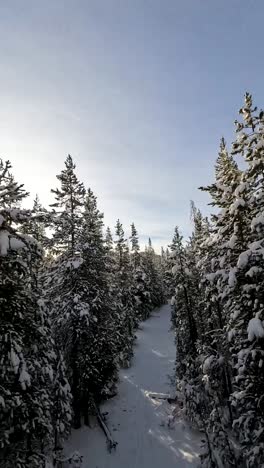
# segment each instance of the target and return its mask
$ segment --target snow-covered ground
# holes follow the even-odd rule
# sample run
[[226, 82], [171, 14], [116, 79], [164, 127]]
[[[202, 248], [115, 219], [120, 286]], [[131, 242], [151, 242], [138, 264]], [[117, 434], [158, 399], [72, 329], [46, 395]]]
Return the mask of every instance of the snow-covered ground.
[[173, 332], [169, 331], [170, 325], [170, 306], [164, 306], [154, 312], [151, 318], [142, 324], [135, 347], [135, 355], [130, 369], [120, 371], [119, 395], [105, 403], [101, 409], [109, 412], [107, 422], [114, 438], [118, 443], [116, 450], [111, 453], [107, 451], [105, 436], [99, 427], [92, 429], [85, 427], [79, 430], [74, 431], [67, 445], [67, 454], [77, 450], [84, 456], [83, 468], [185, 468], [196, 467], [199, 460], [198, 454], [200, 447], [199, 437], [194, 433], [181, 421], [176, 421], [175, 427], [171, 429], [167, 427], [167, 419], [172, 407], [165, 401], [155, 400], [149, 396], [149, 392], [169, 393], [174, 390], [170, 388], [169, 375], [173, 374], [175, 351]]

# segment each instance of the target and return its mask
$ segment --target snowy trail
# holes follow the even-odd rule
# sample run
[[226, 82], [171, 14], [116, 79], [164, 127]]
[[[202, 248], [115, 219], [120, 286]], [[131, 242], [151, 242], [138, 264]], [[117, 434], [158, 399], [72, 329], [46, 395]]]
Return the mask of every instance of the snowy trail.
[[109, 453], [106, 448], [106, 442], [102, 430], [98, 427], [92, 430], [86, 427], [73, 432], [70, 440], [67, 445], [67, 452], [70, 453], [77, 449], [84, 457], [83, 468], [185, 468], [196, 467], [199, 460], [199, 437], [187, 428], [182, 421], [176, 422], [175, 428], [171, 429], [162, 425], [170, 411], [170, 405], [166, 402], [152, 399], [148, 396], [148, 392], [170, 393], [169, 375], [173, 373], [175, 350], [173, 333], [169, 331], [170, 325], [170, 307], [166, 305], [155, 311], [150, 319], [142, 324], [142, 329], [137, 333], [138, 339], [135, 345], [135, 354], [131, 369], [120, 370], [119, 395], [103, 404], [102, 411], [108, 411], [108, 425], [115, 439], [118, 443], [116, 451]]

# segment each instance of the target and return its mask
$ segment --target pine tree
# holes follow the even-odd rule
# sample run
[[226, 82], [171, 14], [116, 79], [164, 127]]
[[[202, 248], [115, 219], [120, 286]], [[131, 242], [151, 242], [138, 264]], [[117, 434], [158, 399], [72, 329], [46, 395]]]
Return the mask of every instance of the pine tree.
[[264, 211], [263, 193], [264, 145], [264, 113], [253, 106], [251, 94], [246, 93], [245, 98], [245, 103], [240, 112], [242, 116], [242, 122], [236, 122], [237, 137], [233, 147], [233, 154], [239, 154], [244, 160], [246, 167], [235, 193], [236, 197], [235, 204], [243, 205], [242, 219], [238, 220], [239, 226], [239, 232], [242, 239], [240, 243], [236, 240], [235, 245], [237, 260], [235, 272], [235, 285], [229, 307], [229, 318], [228, 325], [230, 344], [235, 372], [234, 381], [234, 391], [231, 397], [237, 415], [234, 426], [238, 438], [243, 448], [243, 459], [247, 461], [247, 467], [261, 466], [264, 455], [264, 440], [260, 435], [264, 427], [263, 387], [264, 381], [262, 367], [264, 347], [263, 306], [264, 301], [263, 294], [264, 279], [263, 274], [264, 265], [262, 252], [264, 245], [263, 215]]
[[163, 303], [164, 299], [163, 294], [163, 281], [159, 271], [158, 258], [152, 246], [152, 242], [149, 237], [148, 245], [145, 249], [143, 260], [143, 267], [145, 271], [147, 278], [147, 285], [149, 293], [151, 308], [152, 309], [159, 306]]
[[70, 433], [72, 420], [72, 405], [71, 407], [72, 399], [71, 390], [69, 382], [67, 378], [67, 370], [61, 350], [55, 346], [54, 380], [53, 378], [52, 394], [53, 400], [52, 413], [54, 432], [54, 446], [53, 448], [55, 457], [62, 450], [62, 443]]
[[138, 237], [138, 234], [134, 223], [132, 223], [131, 226], [131, 234], [130, 238], [132, 255], [132, 261], [134, 270], [140, 266], [140, 249]]
[[84, 414], [88, 414], [89, 404], [93, 401], [99, 402], [102, 398], [112, 392], [116, 381], [116, 354], [117, 340], [115, 328], [116, 311], [111, 296], [110, 285], [108, 284], [107, 261], [107, 255], [108, 251], [103, 238], [103, 214], [97, 209], [97, 200], [91, 189], [88, 189], [84, 205], [83, 220], [82, 229], [80, 239], [80, 249], [83, 261], [80, 270], [81, 279], [86, 286], [85, 294], [85, 298], [89, 306], [89, 328], [85, 334], [83, 333], [81, 339], [81, 374], [83, 393], [82, 397]]
[[136, 320], [133, 299], [133, 278], [129, 254], [129, 249], [124, 234], [123, 227], [119, 219], [117, 220], [115, 233], [117, 238], [114, 242], [116, 246], [115, 250], [116, 252], [116, 265], [117, 271], [116, 271], [118, 287], [119, 291], [118, 296], [120, 300], [120, 326], [119, 330], [120, 338], [120, 359], [123, 366], [128, 366], [131, 360], [133, 354], [134, 328], [136, 325]]
[[106, 230], [105, 241], [108, 251], [112, 250], [113, 246], [113, 239], [110, 227], [107, 227]]
[[173, 318], [173, 322], [177, 330], [176, 340], [178, 352], [177, 367], [177, 375], [180, 380], [183, 377], [186, 369], [189, 365], [188, 360], [188, 355], [192, 360], [196, 353], [195, 345], [197, 338], [197, 325], [193, 316], [194, 305], [189, 286], [191, 286], [190, 277], [190, 271], [188, 267], [188, 257], [183, 245], [183, 237], [180, 235], [178, 227], [176, 226], [171, 246], [170, 244], [171, 253], [174, 263], [172, 270], [175, 282], [175, 315]]
[[52, 398], [50, 389], [52, 384], [52, 369], [54, 356], [50, 330], [50, 326], [45, 305], [35, 279], [35, 263], [39, 261], [42, 251], [36, 240], [24, 233], [22, 227], [24, 223], [28, 223], [31, 215], [30, 211], [21, 209], [20, 204], [27, 195], [22, 185], [16, 183], [11, 173], [11, 163], [0, 160], [0, 254], [1, 258], [0, 271], [0, 295], [1, 309], [0, 344], [1, 350], [0, 399], [1, 403], [0, 420], [0, 465], [7, 467], [36, 467], [43, 466], [46, 453], [52, 443], [52, 436], [53, 432], [51, 411], [52, 403]]
[[82, 218], [81, 214], [84, 201], [85, 191], [83, 184], [78, 179], [75, 173], [75, 165], [70, 155], [67, 156], [65, 163], [65, 168], [57, 177], [61, 185], [60, 189], [56, 188], [51, 190], [55, 197], [55, 202], [50, 207], [55, 208], [53, 220], [54, 228], [53, 242], [56, 247], [56, 253], [68, 252], [73, 258], [76, 253], [76, 247], [78, 243], [78, 238], [81, 226]]
[[55, 203], [51, 206], [57, 209], [53, 211], [53, 246], [56, 256], [50, 264], [46, 274], [46, 285], [47, 297], [53, 305], [53, 312], [54, 332], [65, 360], [73, 397], [74, 424], [76, 428], [80, 426], [81, 410], [80, 353], [81, 355], [80, 341], [81, 335], [87, 331], [89, 324], [89, 305], [86, 298], [88, 288], [85, 282], [81, 281], [80, 268], [83, 262], [79, 246], [82, 223], [82, 214], [85, 191], [83, 184], [79, 181], [75, 173], [75, 166], [70, 155], [68, 156], [65, 163], [66, 168], [57, 177], [62, 187], [52, 190], [55, 196]]
[[22, 230], [25, 234], [29, 234], [43, 246], [48, 246], [49, 242], [48, 238], [46, 235], [46, 227], [50, 224], [49, 214], [45, 208], [41, 204], [37, 194], [33, 202], [33, 206], [31, 212], [31, 216], [27, 222], [23, 223]]

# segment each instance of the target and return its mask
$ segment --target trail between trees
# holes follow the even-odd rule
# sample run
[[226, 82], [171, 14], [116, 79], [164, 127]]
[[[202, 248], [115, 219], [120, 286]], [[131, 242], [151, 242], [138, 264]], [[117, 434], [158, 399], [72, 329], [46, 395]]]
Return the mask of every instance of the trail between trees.
[[118, 443], [116, 450], [111, 453], [107, 452], [105, 436], [99, 427], [92, 429], [85, 427], [79, 430], [73, 431], [71, 438], [67, 444], [67, 454], [77, 450], [84, 456], [83, 468], [188, 468], [197, 466], [200, 443], [197, 435], [191, 431], [183, 421], [176, 421], [175, 427], [171, 429], [167, 427], [167, 419], [172, 407], [165, 400], [155, 400], [149, 396], [149, 392], [169, 393], [174, 390], [170, 388], [169, 376], [173, 374], [175, 355], [175, 349], [173, 332], [169, 331], [170, 325], [170, 307], [165, 305], [153, 313], [151, 318], [141, 325], [142, 330], [138, 331], [135, 347], [135, 354], [131, 368], [120, 371], [119, 395], [103, 404], [102, 411], [108, 411], [107, 422], [114, 438]]

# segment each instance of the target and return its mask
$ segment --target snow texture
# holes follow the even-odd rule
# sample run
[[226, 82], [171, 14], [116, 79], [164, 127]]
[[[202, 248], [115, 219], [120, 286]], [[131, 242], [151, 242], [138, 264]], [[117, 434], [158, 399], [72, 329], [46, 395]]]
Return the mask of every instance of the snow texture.
[[171, 300], [170, 301], [171, 306], [175, 305], [176, 301], [175, 296], [172, 296]]
[[249, 249], [248, 251], [242, 252], [239, 257], [238, 260], [237, 264], [238, 268], [243, 268], [247, 266], [249, 259], [251, 255], [251, 251]]
[[253, 219], [251, 223], [251, 226], [252, 230], [256, 229], [256, 227], [264, 225], [264, 213], [261, 213], [260, 215], [254, 218]]
[[26, 247], [25, 243], [21, 240], [17, 238], [13, 237], [11, 237], [8, 231], [4, 229], [0, 231], [0, 255], [2, 256], [6, 256], [8, 252], [8, 250], [18, 250]]
[[152, 317], [142, 325], [142, 330], [137, 333], [138, 338], [135, 348], [135, 355], [131, 368], [120, 371], [119, 395], [102, 406], [102, 412], [109, 411], [107, 422], [114, 438], [118, 443], [116, 451], [109, 453], [106, 448], [106, 442], [102, 430], [98, 427], [91, 429], [85, 427], [73, 432], [65, 450], [68, 455], [77, 449], [84, 457], [83, 468], [162, 468], [185, 468], [196, 467], [199, 461], [200, 445], [200, 437], [188, 428], [182, 420], [175, 420], [173, 430], [168, 427], [171, 410], [171, 405], [165, 400], [151, 399], [151, 393], [172, 393], [174, 388], [170, 388], [168, 376], [173, 374], [175, 356], [174, 335], [170, 330], [170, 305], [158, 309]]
[[6, 256], [9, 248], [9, 240], [8, 231], [4, 230], [1, 230], [0, 233], [0, 255], [2, 256]]
[[206, 373], [209, 371], [210, 371], [211, 365], [213, 362], [215, 358], [214, 355], [210, 355], [212, 356], [207, 357], [204, 362], [203, 365], [203, 372]]
[[82, 264], [83, 263], [83, 259], [81, 258], [75, 258], [77, 259], [73, 259], [69, 261], [68, 260], [66, 267], [70, 268], [75, 269], [79, 268]]
[[256, 338], [264, 338], [264, 330], [263, 325], [260, 319], [255, 317], [256, 318], [252, 318], [249, 322], [247, 331], [248, 333], [248, 339], [249, 341], [253, 341]]
[[237, 283], [236, 274], [237, 269], [235, 268], [231, 268], [230, 273], [229, 271], [228, 283], [230, 287], [235, 287], [236, 283]]

